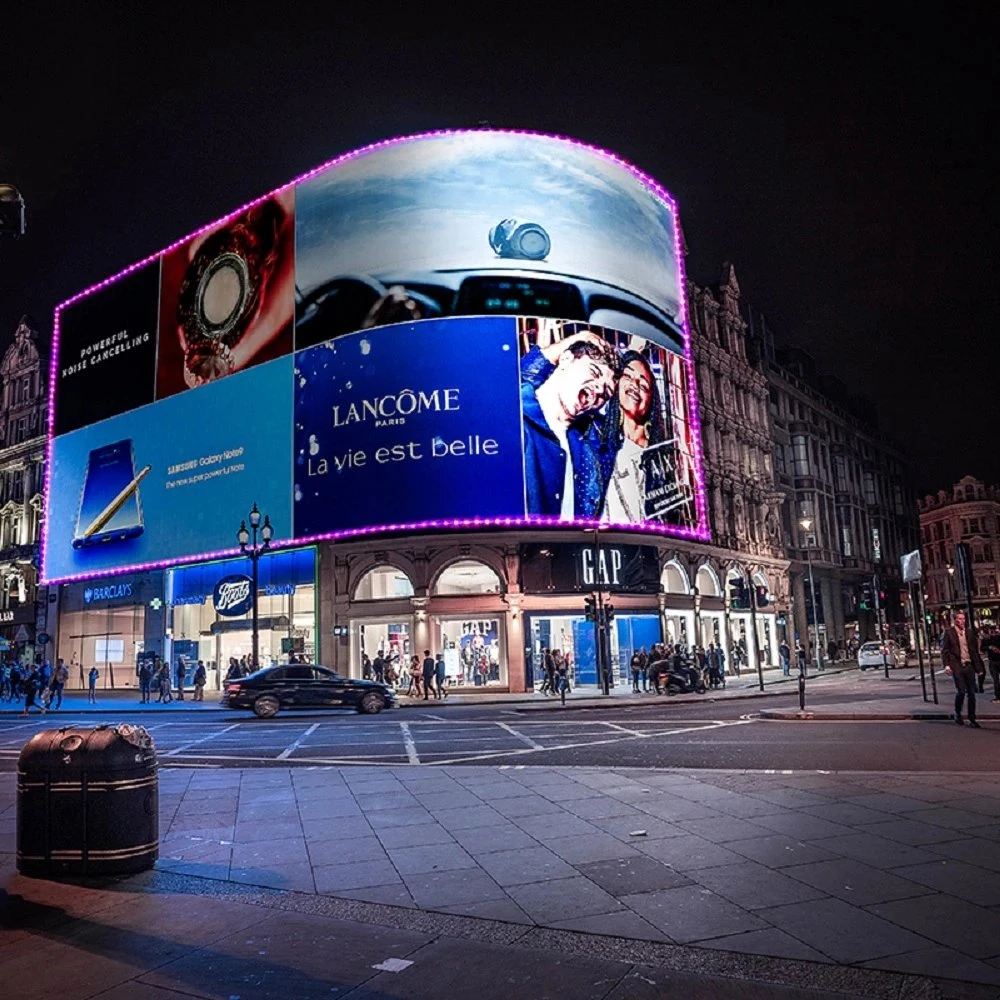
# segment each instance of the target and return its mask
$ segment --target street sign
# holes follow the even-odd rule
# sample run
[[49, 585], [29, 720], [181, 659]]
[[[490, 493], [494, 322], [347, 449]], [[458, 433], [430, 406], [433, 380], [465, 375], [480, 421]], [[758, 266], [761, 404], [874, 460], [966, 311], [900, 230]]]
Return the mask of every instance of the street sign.
[[15, 641], [21, 643], [28, 642], [30, 637], [27, 628], [22, 624], [18, 626], [18, 627], [15, 633]]
[[902, 578], [905, 583], [919, 582], [922, 577], [922, 567], [921, 554], [919, 550], [915, 550], [901, 556], [901, 568]]
[[52, 640], [49, 634], [45, 632], [40, 632], [37, 637], [37, 643], [40, 645], [46, 645]]

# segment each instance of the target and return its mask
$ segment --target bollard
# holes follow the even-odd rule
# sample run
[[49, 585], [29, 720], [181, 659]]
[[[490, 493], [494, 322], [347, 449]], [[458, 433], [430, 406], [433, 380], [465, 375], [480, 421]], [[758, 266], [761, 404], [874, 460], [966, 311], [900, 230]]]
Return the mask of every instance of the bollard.
[[805, 706], [806, 679], [804, 673], [800, 671], [798, 681], [799, 707], [800, 711], [805, 711]]

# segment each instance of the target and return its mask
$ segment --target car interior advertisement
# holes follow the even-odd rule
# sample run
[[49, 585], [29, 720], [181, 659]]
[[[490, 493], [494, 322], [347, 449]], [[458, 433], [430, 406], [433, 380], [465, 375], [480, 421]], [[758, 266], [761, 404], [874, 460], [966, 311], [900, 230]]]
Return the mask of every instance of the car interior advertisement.
[[656, 183], [608, 153], [556, 137], [479, 130], [404, 138], [348, 154], [58, 307], [42, 571], [50, 582], [233, 551], [233, 528], [252, 501], [270, 513], [275, 545], [410, 526], [453, 527], [493, 523], [604, 524], [696, 537], [707, 537], [694, 384], [685, 331], [685, 307], [675, 205]]
[[355, 330], [424, 317], [502, 313], [576, 319], [644, 335], [675, 352], [682, 349], [680, 273], [676, 253], [673, 209], [620, 164], [576, 144], [541, 136], [478, 131], [402, 143], [378, 149], [315, 176], [297, 186], [296, 278], [299, 297], [295, 345], [300, 349]]

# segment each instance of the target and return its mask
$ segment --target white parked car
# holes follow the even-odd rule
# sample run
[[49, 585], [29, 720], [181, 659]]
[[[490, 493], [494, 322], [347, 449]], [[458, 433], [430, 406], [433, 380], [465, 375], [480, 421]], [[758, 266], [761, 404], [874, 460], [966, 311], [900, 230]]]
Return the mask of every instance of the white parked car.
[[885, 642], [872, 641], [862, 644], [858, 652], [858, 666], [863, 671], [870, 667], [883, 669], [884, 663], [888, 663], [889, 667], [905, 667], [908, 659], [905, 649], [893, 640], [889, 640]]

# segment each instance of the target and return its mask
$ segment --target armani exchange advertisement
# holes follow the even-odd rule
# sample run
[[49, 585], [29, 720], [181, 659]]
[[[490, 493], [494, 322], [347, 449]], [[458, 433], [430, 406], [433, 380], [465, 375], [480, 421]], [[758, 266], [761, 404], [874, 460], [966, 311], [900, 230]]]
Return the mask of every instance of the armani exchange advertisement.
[[601, 522], [704, 537], [704, 506], [674, 207], [664, 191], [613, 155], [553, 136], [479, 131], [411, 137], [350, 154], [209, 228], [59, 309], [43, 571], [50, 581], [167, 561], [178, 562], [233, 548], [234, 527], [253, 501], [271, 516], [276, 542], [403, 526], [474, 521]]

